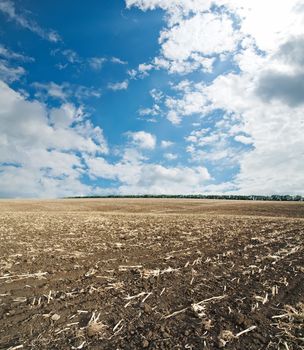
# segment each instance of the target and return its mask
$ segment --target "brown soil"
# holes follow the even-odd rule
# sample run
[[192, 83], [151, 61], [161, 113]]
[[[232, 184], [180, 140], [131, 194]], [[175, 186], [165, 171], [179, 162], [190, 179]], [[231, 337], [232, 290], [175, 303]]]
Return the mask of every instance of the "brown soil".
[[226, 349], [247, 350], [268, 349], [291, 350], [304, 348], [304, 264], [304, 203], [250, 202], [191, 200], [112, 200], [7, 201], [0, 201], [0, 349]]

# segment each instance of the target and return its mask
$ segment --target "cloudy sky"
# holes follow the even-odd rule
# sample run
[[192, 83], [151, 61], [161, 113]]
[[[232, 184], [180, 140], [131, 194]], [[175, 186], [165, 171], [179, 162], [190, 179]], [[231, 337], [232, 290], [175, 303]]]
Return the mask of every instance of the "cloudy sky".
[[95, 0], [85, 1], [63, 0], [0, 0], [0, 197], [54, 197], [96, 194], [179, 194], [183, 193], [304, 194], [304, 0]]

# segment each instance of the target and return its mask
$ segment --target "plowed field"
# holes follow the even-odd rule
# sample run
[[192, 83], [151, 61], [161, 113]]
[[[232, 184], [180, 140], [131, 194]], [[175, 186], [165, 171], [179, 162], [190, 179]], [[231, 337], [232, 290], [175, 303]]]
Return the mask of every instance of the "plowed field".
[[304, 349], [304, 204], [268, 202], [140, 199], [76, 200], [49, 201], [0, 201], [0, 349], [234, 349], [238, 350], [279, 349], [285, 350]]

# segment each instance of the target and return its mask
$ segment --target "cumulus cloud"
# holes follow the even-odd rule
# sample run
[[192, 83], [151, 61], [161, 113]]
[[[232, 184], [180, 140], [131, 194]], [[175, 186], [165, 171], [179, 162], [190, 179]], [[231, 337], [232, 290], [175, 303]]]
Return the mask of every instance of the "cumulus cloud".
[[[93, 192], [93, 188], [83, 184], [79, 180], [79, 172], [75, 170], [73, 175], [69, 175], [63, 174], [59, 177], [55, 177], [52, 175], [48, 174], [48, 168], [41, 169], [26, 167], [17, 167], [8, 165], [6, 166], [1, 166], [1, 170], [0, 178], [1, 188], [0, 193], [1, 197], [8, 198], [12, 197], [15, 198], [35, 198], [39, 197], [46, 198], [50, 198], [68, 196], [72, 196], [76, 193], [82, 195], [86, 195]], [[52, 163], [58, 168], [60, 167], [57, 154], [52, 156], [57, 159]]]
[[164, 158], [166, 158], [168, 160], [176, 160], [178, 157], [178, 155], [173, 153], [166, 153], [164, 154]]
[[174, 142], [167, 140], [162, 140], [161, 142], [161, 146], [162, 148], [166, 148], [170, 147], [174, 145]]
[[234, 142], [232, 128], [232, 124], [230, 120], [228, 123], [218, 125], [216, 124], [211, 128], [205, 128], [193, 131], [185, 139], [189, 144], [187, 147], [187, 151], [191, 157], [192, 161], [199, 163], [199, 164], [208, 162], [212, 163], [214, 168], [221, 169], [236, 166], [240, 160], [243, 152]]
[[211, 0], [207, 0], [203, 1], [199, 0], [126, 0], [126, 4], [128, 8], [135, 6], [139, 8], [144, 11], [149, 10], [155, 10], [156, 8], [160, 8], [166, 11], [168, 15], [168, 25], [172, 26], [183, 18], [194, 12], [203, 12], [209, 10], [211, 5], [214, 2]]
[[[262, 2], [254, 0], [219, 0], [207, 1], [185, 0], [168, 1], [164, 0], [125, 0], [128, 7], [136, 6], [144, 11], [160, 8], [164, 10], [166, 23], [159, 36], [160, 54], [151, 61], [156, 62], [158, 66], [171, 72], [183, 74], [196, 70], [205, 69], [197, 61], [207, 59], [225, 62], [229, 68], [225, 71], [217, 72], [211, 80], [195, 81], [181, 79], [180, 83], [172, 86], [173, 93], [164, 96], [164, 104], [159, 106], [166, 109], [167, 119], [174, 124], [182, 123], [184, 117], [198, 116], [202, 121], [207, 120], [211, 130], [191, 133], [187, 138], [188, 145], [187, 150], [194, 162], [217, 162], [223, 166], [229, 166], [228, 158], [238, 170], [230, 182], [209, 187], [228, 191], [233, 190], [242, 193], [280, 193], [303, 194], [304, 173], [303, 114], [304, 71], [303, 62], [303, 7], [301, 1], [295, 0], [276, 2], [272, 1]], [[215, 62], [210, 61], [210, 72]]]
[[[170, 167], [148, 162], [141, 152], [145, 150], [153, 150], [156, 146], [156, 136], [144, 131], [128, 132], [129, 148], [125, 148], [120, 160], [110, 164], [102, 155], [109, 151], [101, 129], [93, 125], [87, 118], [82, 108], [77, 108], [74, 104], [65, 101], [57, 107], [49, 108], [44, 104], [36, 100], [28, 100], [3, 82], [0, 83], [0, 187], [0, 197], [50, 197], [84, 195], [98, 193], [138, 194], [149, 193], [153, 194], [160, 193], [170, 194], [183, 193], [200, 193], [207, 185], [211, 178], [207, 168], [200, 166], [191, 167], [183, 166]], [[83, 183], [82, 178], [84, 174], [88, 175], [93, 179], [104, 179], [118, 182], [117, 189], [93, 187]], [[170, 141], [163, 140], [161, 147], [168, 148], [174, 144]], [[164, 156], [171, 160], [175, 159], [177, 155], [168, 153]], [[58, 100], [62, 99], [59, 93]]]
[[181, 95], [172, 97], [168, 95], [165, 99], [165, 105], [168, 111], [167, 114], [167, 118], [171, 123], [176, 124], [180, 124], [184, 116], [190, 116], [195, 114], [202, 115], [207, 114], [210, 110], [208, 104], [208, 100], [206, 96], [203, 92], [205, 85], [199, 83], [194, 85], [194, 86], [184, 81], [174, 88], [181, 91]]
[[153, 105], [152, 108], [143, 108], [139, 110], [139, 115], [141, 116], [145, 116], [149, 115], [154, 116], [158, 115], [160, 112], [160, 107], [157, 105]]
[[142, 149], [149, 149], [151, 150], [155, 148], [156, 144], [156, 137], [150, 133], [143, 131], [139, 131], [135, 132], [128, 132], [127, 135], [131, 140], [133, 144], [137, 146]]
[[240, 31], [244, 36], [248, 36], [254, 39], [255, 43], [259, 49], [268, 52], [275, 52], [281, 44], [286, 41], [287, 37], [303, 34], [303, 21], [302, 16], [299, 10], [299, 6], [302, 2], [299, 0], [291, 0], [278, 2], [273, 0], [265, 2], [253, 0], [246, 0], [246, 2], [239, 0], [230, 0], [218, 1], [216, 0], [215, 3], [222, 3], [228, 9], [237, 15], [241, 20], [239, 24], [240, 26]]
[[120, 181], [120, 184], [117, 189], [117, 193], [122, 194], [156, 194], [201, 193], [211, 177], [207, 169], [203, 167], [196, 167], [192, 168], [186, 167], [167, 167], [157, 164], [152, 164], [146, 163], [135, 157], [130, 158], [126, 157], [116, 164], [111, 164], [101, 157], [86, 160], [89, 167], [91, 176]]
[[166, 11], [167, 15], [167, 27], [162, 30], [159, 37], [160, 49], [160, 54], [150, 62], [141, 64], [136, 71], [132, 72], [135, 76], [144, 77], [153, 69], [166, 69], [171, 73], [175, 73], [186, 74], [198, 69], [208, 73], [212, 73], [215, 58], [211, 56], [235, 51], [237, 45], [240, 38], [240, 34], [233, 29], [234, 24], [229, 12], [213, 12], [209, 10], [214, 1], [190, 1], [186, 0], [172, 1], [126, 0], [127, 7], [136, 6], [145, 11], [149, 9], [152, 10], [158, 7]]
[[[222, 152], [218, 152], [219, 143], [215, 138], [213, 148], [202, 153], [198, 151], [198, 144], [203, 145], [204, 141], [193, 136], [189, 139], [195, 146], [190, 150], [196, 157], [200, 156], [204, 159], [216, 160], [221, 159], [225, 160], [230, 157], [239, 163], [240, 169], [234, 181], [240, 193], [263, 193], [267, 194], [276, 193], [303, 193], [300, 187], [303, 183], [304, 145], [301, 133], [304, 125], [303, 108], [299, 105], [291, 106], [283, 100], [268, 101], [260, 98], [256, 93], [256, 85], [260, 80], [245, 74], [241, 75], [231, 74], [217, 78], [211, 85], [207, 86], [201, 91], [213, 110], [220, 109], [230, 113], [226, 118], [235, 118], [226, 131], [229, 138], [234, 137], [236, 141], [252, 146], [249, 150], [244, 149], [240, 155], [240, 151], [234, 152], [227, 144], [222, 148]], [[223, 130], [224, 122], [218, 126]], [[244, 137], [242, 133], [249, 136]], [[294, 176], [290, 177], [293, 172]]]
[[152, 89], [150, 92], [150, 96], [151, 96], [154, 102], [152, 106], [144, 108], [140, 108], [138, 112], [141, 117], [145, 117], [149, 116], [149, 118], [145, 118], [146, 121], [155, 122], [157, 121], [156, 116], [158, 116], [163, 115], [163, 111], [160, 107], [159, 103], [162, 102], [164, 96], [162, 92], [156, 89]]
[[156, 104], [155, 104], [150, 108], [143, 108], [139, 109], [138, 113], [140, 117], [144, 117], [146, 121], [153, 122], [157, 122], [157, 120], [156, 116], [158, 116], [162, 114], [162, 112], [160, 106]]
[[85, 168], [85, 164], [83, 159], [85, 155], [95, 155], [107, 153], [108, 148], [101, 129], [92, 125], [90, 121], [85, 119], [83, 111], [71, 104], [64, 104], [57, 108], [48, 109], [46, 105], [34, 100], [29, 101], [11, 88], [5, 82], [0, 82], [0, 170], [0, 195], [5, 197], [24, 196], [52, 197], [70, 195], [77, 193], [89, 193], [91, 190], [90, 186], [84, 185], [81, 180]]
[[204, 55], [209, 55], [232, 51], [234, 50], [237, 42], [237, 38], [233, 28], [232, 20], [225, 14], [221, 15], [212, 13], [200, 13], [188, 19], [183, 20], [177, 25], [162, 32], [159, 39], [163, 56], [167, 59], [172, 60], [181, 61], [186, 60], [192, 57], [193, 53]]

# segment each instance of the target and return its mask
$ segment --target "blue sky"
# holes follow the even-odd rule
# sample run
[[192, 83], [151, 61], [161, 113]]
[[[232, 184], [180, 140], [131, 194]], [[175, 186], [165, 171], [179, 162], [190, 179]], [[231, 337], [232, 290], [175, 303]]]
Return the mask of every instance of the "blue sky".
[[0, 197], [54, 197], [97, 194], [178, 194], [182, 193], [303, 194], [304, 172], [303, 109], [304, 43], [303, 26], [304, 12], [300, 0], [282, 1], [278, 6], [273, 0], [263, 4], [257, 1], [225, 0], [93, 0], [88, 3], [69, 0], [64, 1], [0, 0]]

